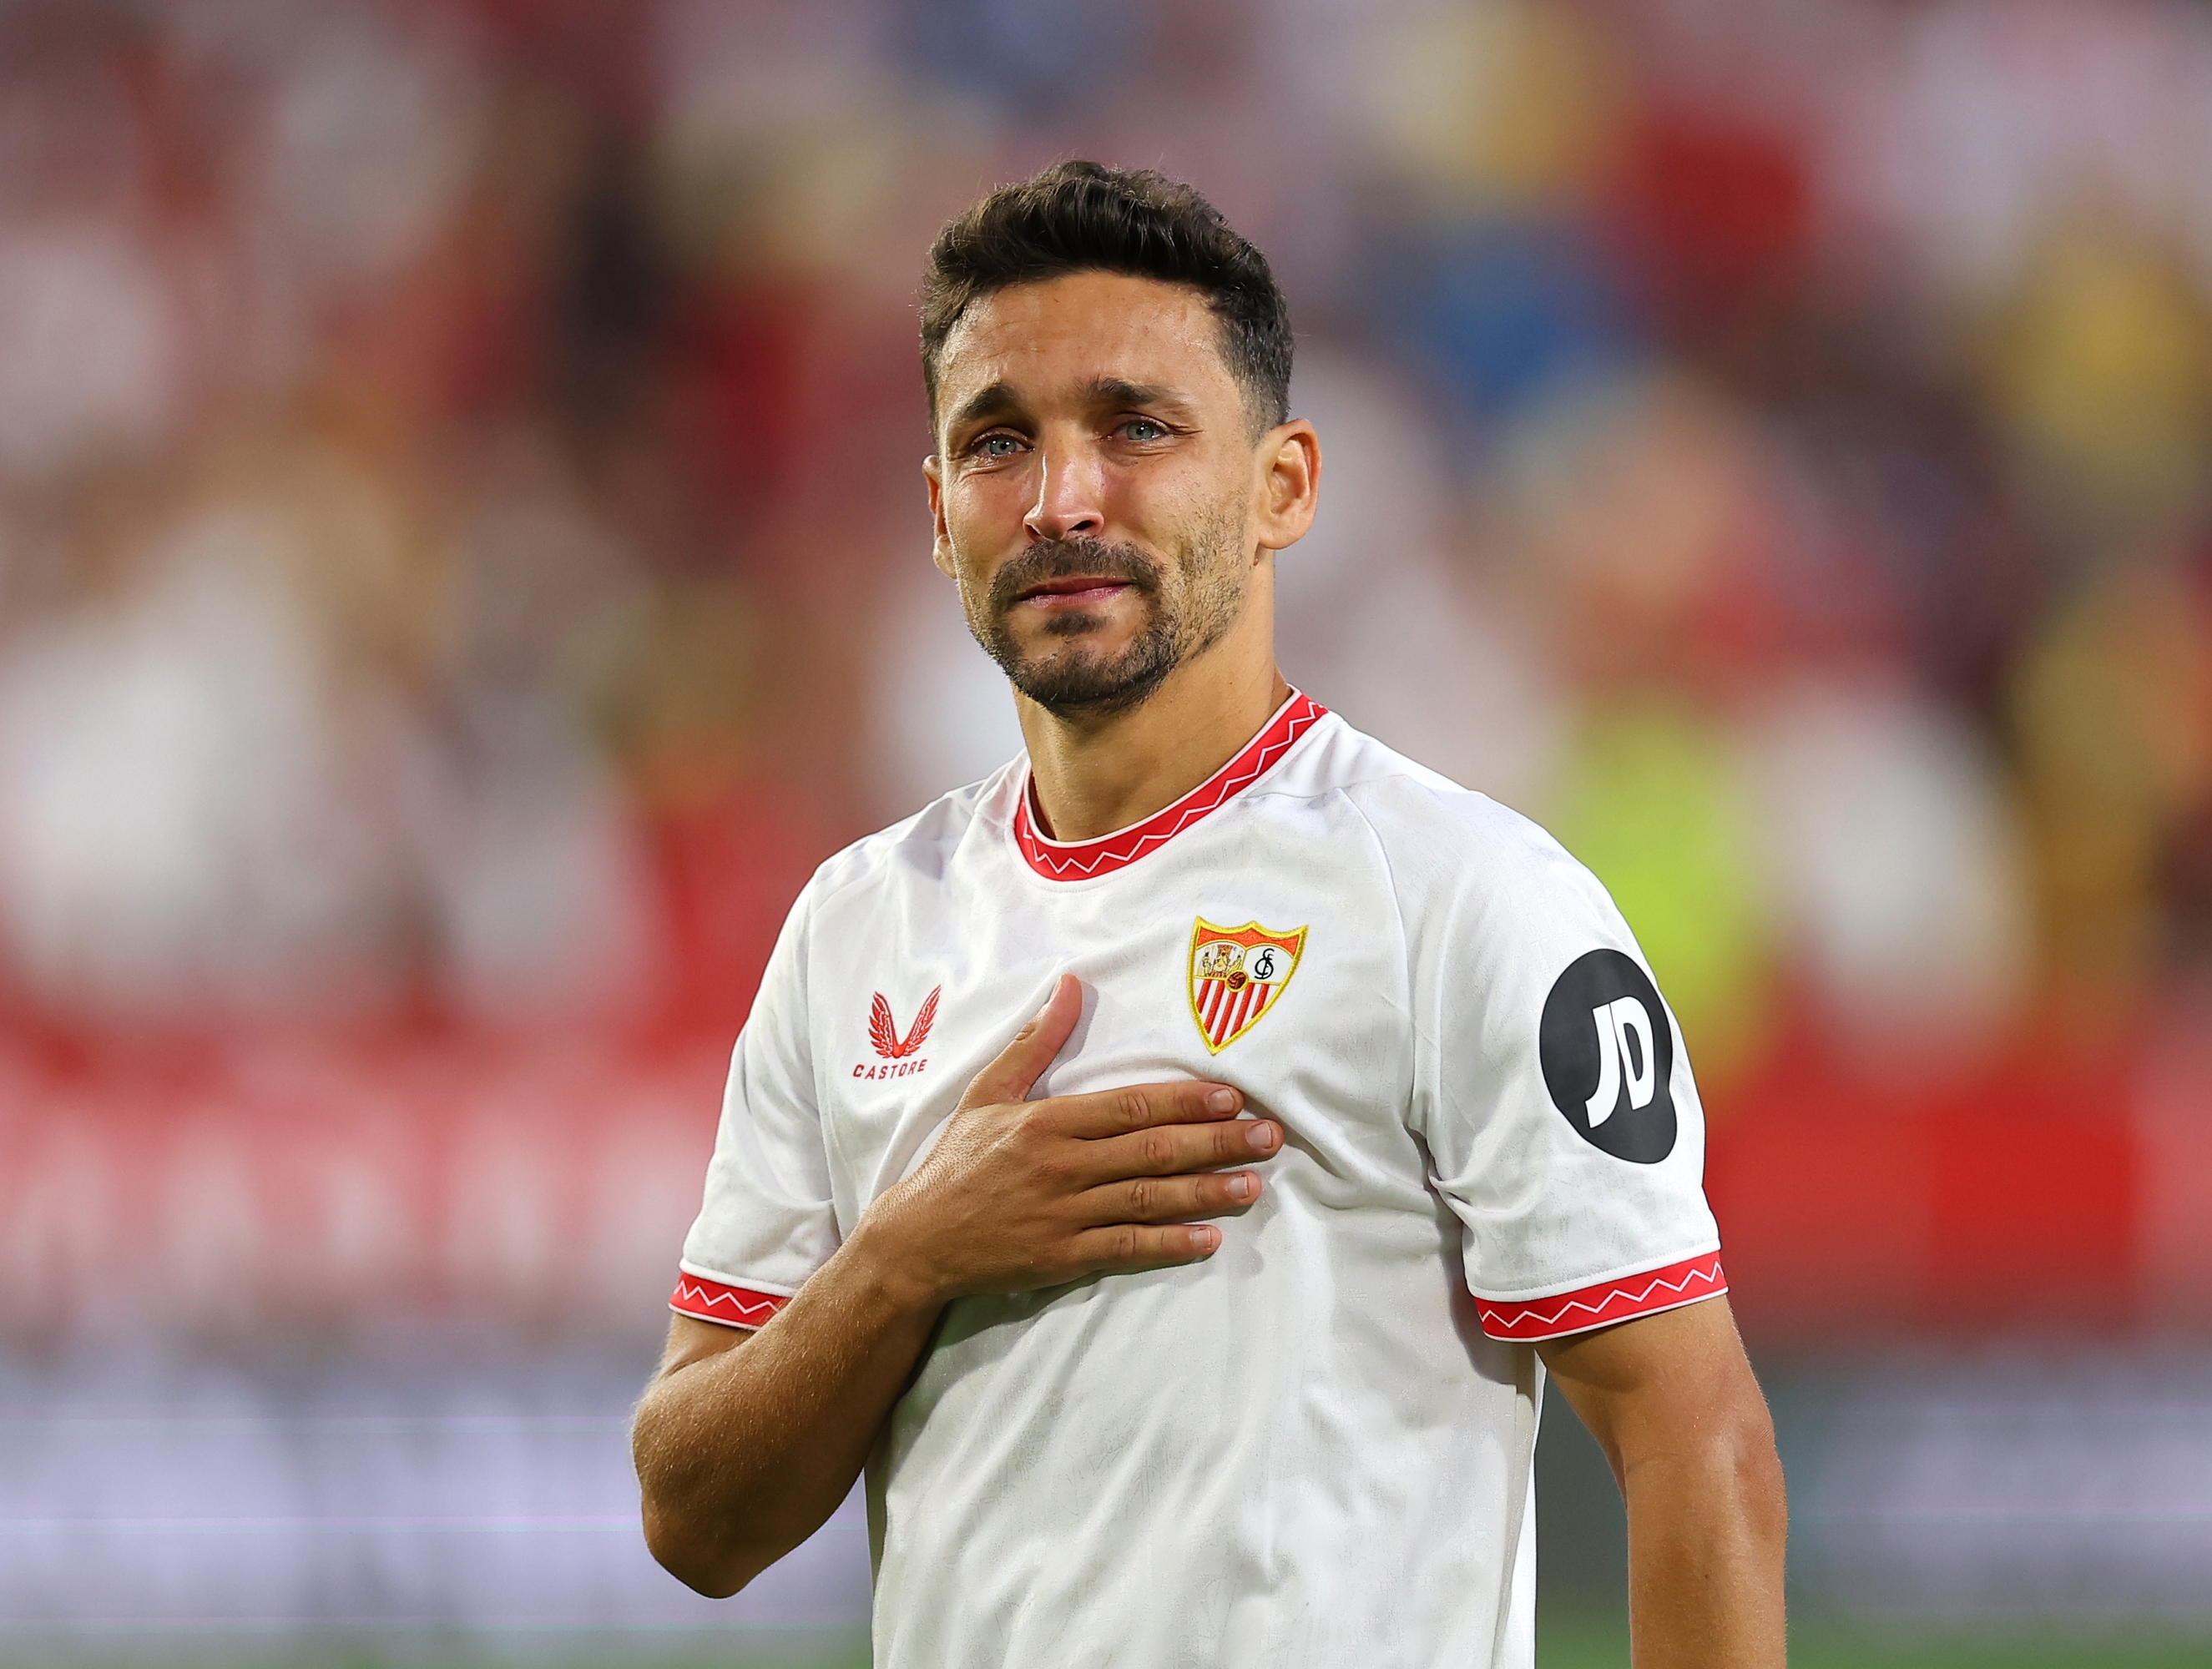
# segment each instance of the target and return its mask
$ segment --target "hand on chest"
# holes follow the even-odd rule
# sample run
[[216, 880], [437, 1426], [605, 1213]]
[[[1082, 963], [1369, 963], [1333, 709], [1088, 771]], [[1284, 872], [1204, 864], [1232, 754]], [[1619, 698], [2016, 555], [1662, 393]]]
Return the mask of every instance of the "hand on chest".
[[1073, 1037], [1031, 1091], [1036, 1099], [1185, 1077], [1230, 1082], [1297, 1134], [1358, 1141], [1356, 1126], [1376, 1124], [1394, 1147], [1401, 1140], [1411, 1053], [1394, 986], [1403, 977], [1387, 920], [1359, 925], [1340, 905], [1306, 889], [1218, 889], [1172, 901], [1127, 888], [943, 919], [931, 932], [909, 923], [876, 959], [853, 958], [816, 1013], [834, 1141], [858, 1172], [884, 1187], [909, 1170], [974, 1078], [1036, 1010], [1060, 973], [1073, 973], [1085, 986], [1084, 1015]]

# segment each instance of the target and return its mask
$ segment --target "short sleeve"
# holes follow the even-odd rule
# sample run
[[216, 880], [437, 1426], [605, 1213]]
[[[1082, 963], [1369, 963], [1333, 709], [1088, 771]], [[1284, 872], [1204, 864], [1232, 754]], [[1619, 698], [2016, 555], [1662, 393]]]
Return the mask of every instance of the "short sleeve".
[[775, 946], [749, 1017], [736, 1043], [702, 1208], [685, 1240], [671, 1308], [696, 1319], [748, 1328], [759, 1326], [785, 1305], [808, 1276], [831, 1256], [839, 1242], [811, 1059], [806, 996], [805, 944], [811, 888], [794, 906]]
[[1407, 923], [1418, 1053], [1413, 1124], [1429, 1148], [1435, 1185], [1462, 1223], [1466, 1278], [1486, 1333], [1513, 1341], [1556, 1338], [1699, 1301], [1726, 1291], [1717, 1226], [1703, 1193], [1704, 1118], [1682, 1036], [1625, 920], [1598, 881], [1534, 825], [1472, 795], [1485, 810], [1464, 839], [1431, 847], [1416, 865], [1419, 914]]

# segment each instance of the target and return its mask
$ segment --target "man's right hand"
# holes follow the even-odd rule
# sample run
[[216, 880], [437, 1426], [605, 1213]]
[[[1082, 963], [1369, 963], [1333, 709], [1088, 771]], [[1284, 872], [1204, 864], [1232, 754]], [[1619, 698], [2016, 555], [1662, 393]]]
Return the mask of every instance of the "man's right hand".
[[1234, 1087], [1204, 1080], [1163, 1083], [1030, 1102], [1029, 1091], [1066, 1042], [1081, 1013], [1081, 985], [1063, 974], [1043, 1008], [971, 1083], [937, 1143], [914, 1174], [878, 1198], [862, 1218], [847, 1249], [864, 1254], [901, 1307], [933, 1311], [955, 1297], [1057, 1285], [1092, 1273], [1139, 1270], [1203, 1260], [1220, 1245], [1220, 1230], [1195, 1220], [1242, 1212], [1259, 1197], [1261, 1177], [1245, 1166], [1279, 1150], [1284, 1132], [1272, 1119], [1239, 1119], [1245, 1100]]
[[1238, 1118], [1244, 1098], [1231, 1086], [1191, 1080], [1030, 1102], [1024, 1097], [1071, 1035], [1081, 1011], [1081, 986], [1063, 976], [1042, 1011], [974, 1082], [915, 1174], [876, 1199], [838, 1250], [757, 1333], [675, 1316], [666, 1355], [639, 1409], [633, 1433], [648, 1546], [665, 1566], [703, 1593], [727, 1595], [813, 1532], [846, 1496], [949, 1299], [1059, 1284], [1088, 1274], [1196, 1262], [1218, 1247], [1219, 1230], [1196, 1221], [1241, 1211], [1259, 1197], [1260, 1177], [1244, 1166], [1279, 1151], [1284, 1132], [1273, 1120]]

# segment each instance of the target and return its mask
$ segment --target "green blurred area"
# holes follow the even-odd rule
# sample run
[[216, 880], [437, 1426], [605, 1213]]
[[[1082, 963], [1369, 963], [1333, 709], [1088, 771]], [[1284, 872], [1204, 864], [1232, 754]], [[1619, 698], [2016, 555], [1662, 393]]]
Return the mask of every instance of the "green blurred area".
[[154, 1633], [94, 1642], [0, 1634], [0, 1662], [16, 1669], [517, 1669], [518, 1666], [558, 1666], [560, 1669], [870, 1669], [866, 1629], [734, 1626], [725, 1631], [503, 1631], [490, 1640], [461, 1641], [415, 1631], [337, 1629], [318, 1636], [280, 1641], [219, 1636], [202, 1642]]
[[[2212, 1642], [2202, 1638], [2156, 1640], [2131, 1629], [2122, 1635], [2074, 1634], [2054, 1640], [2041, 1633], [2029, 1638], [2018, 1624], [1985, 1630], [1954, 1623], [1897, 1626], [1880, 1632], [1828, 1620], [1800, 1618], [1792, 1623], [1790, 1663], [1796, 1669], [2199, 1669], [2212, 1659]], [[1629, 1669], [1629, 1636], [1625, 1612], [1563, 1610], [1547, 1606], [1540, 1611], [1537, 1669]]]
[[[443, 1647], [432, 1641], [370, 1638], [283, 1646], [253, 1643], [176, 1652], [157, 1648], [16, 1652], [21, 1642], [3, 1642], [7, 1662], [74, 1669], [145, 1669], [151, 1664], [185, 1669], [374, 1669], [401, 1663], [411, 1669], [485, 1669], [520, 1664], [559, 1665], [568, 1669], [868, 1669], [866, 1635], [848, 1630], [733, 1630], [725, 1636], [684, 1635], [680, 1642], [641, 1641], [635, 1635], [597, 1636], [507, 1636], [494, 1648]], [[2017, 1624], [1983, 1630], [1956, 1623], [1903, 1624], [1878, 1631], [1831, 1619], [1800, 1619], [1793, 1624], [1790, 1663], [1799, 1669], [2198, 1669], [2212, 1659], [2212, 1643], [2202, 1638], [2157, 1639], [2134, 1630], [2112, 1634], [2026, 1635]], [[1628, 1669], [1630, 1637], [1625, 1611], [1547, 1602], [1540, 1609], [1537, 1669]]]

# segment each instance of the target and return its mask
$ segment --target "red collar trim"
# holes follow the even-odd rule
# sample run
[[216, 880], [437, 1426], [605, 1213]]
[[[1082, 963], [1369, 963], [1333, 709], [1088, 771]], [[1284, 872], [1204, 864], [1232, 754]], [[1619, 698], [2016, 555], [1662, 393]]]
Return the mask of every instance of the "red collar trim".
[[1145, 821], [1091, 841], [1063, 844], [1037, 834], [1031, 810], [1033, 780], [1025, 778], [1012, 824], [1017, 844], [1031, 869], [1048, 880], [1085, 880], [1127, 866], [1219, 808], [1268, 770], [1328, 710], [1296, 691], [1243, 750], [1197, 788]]

